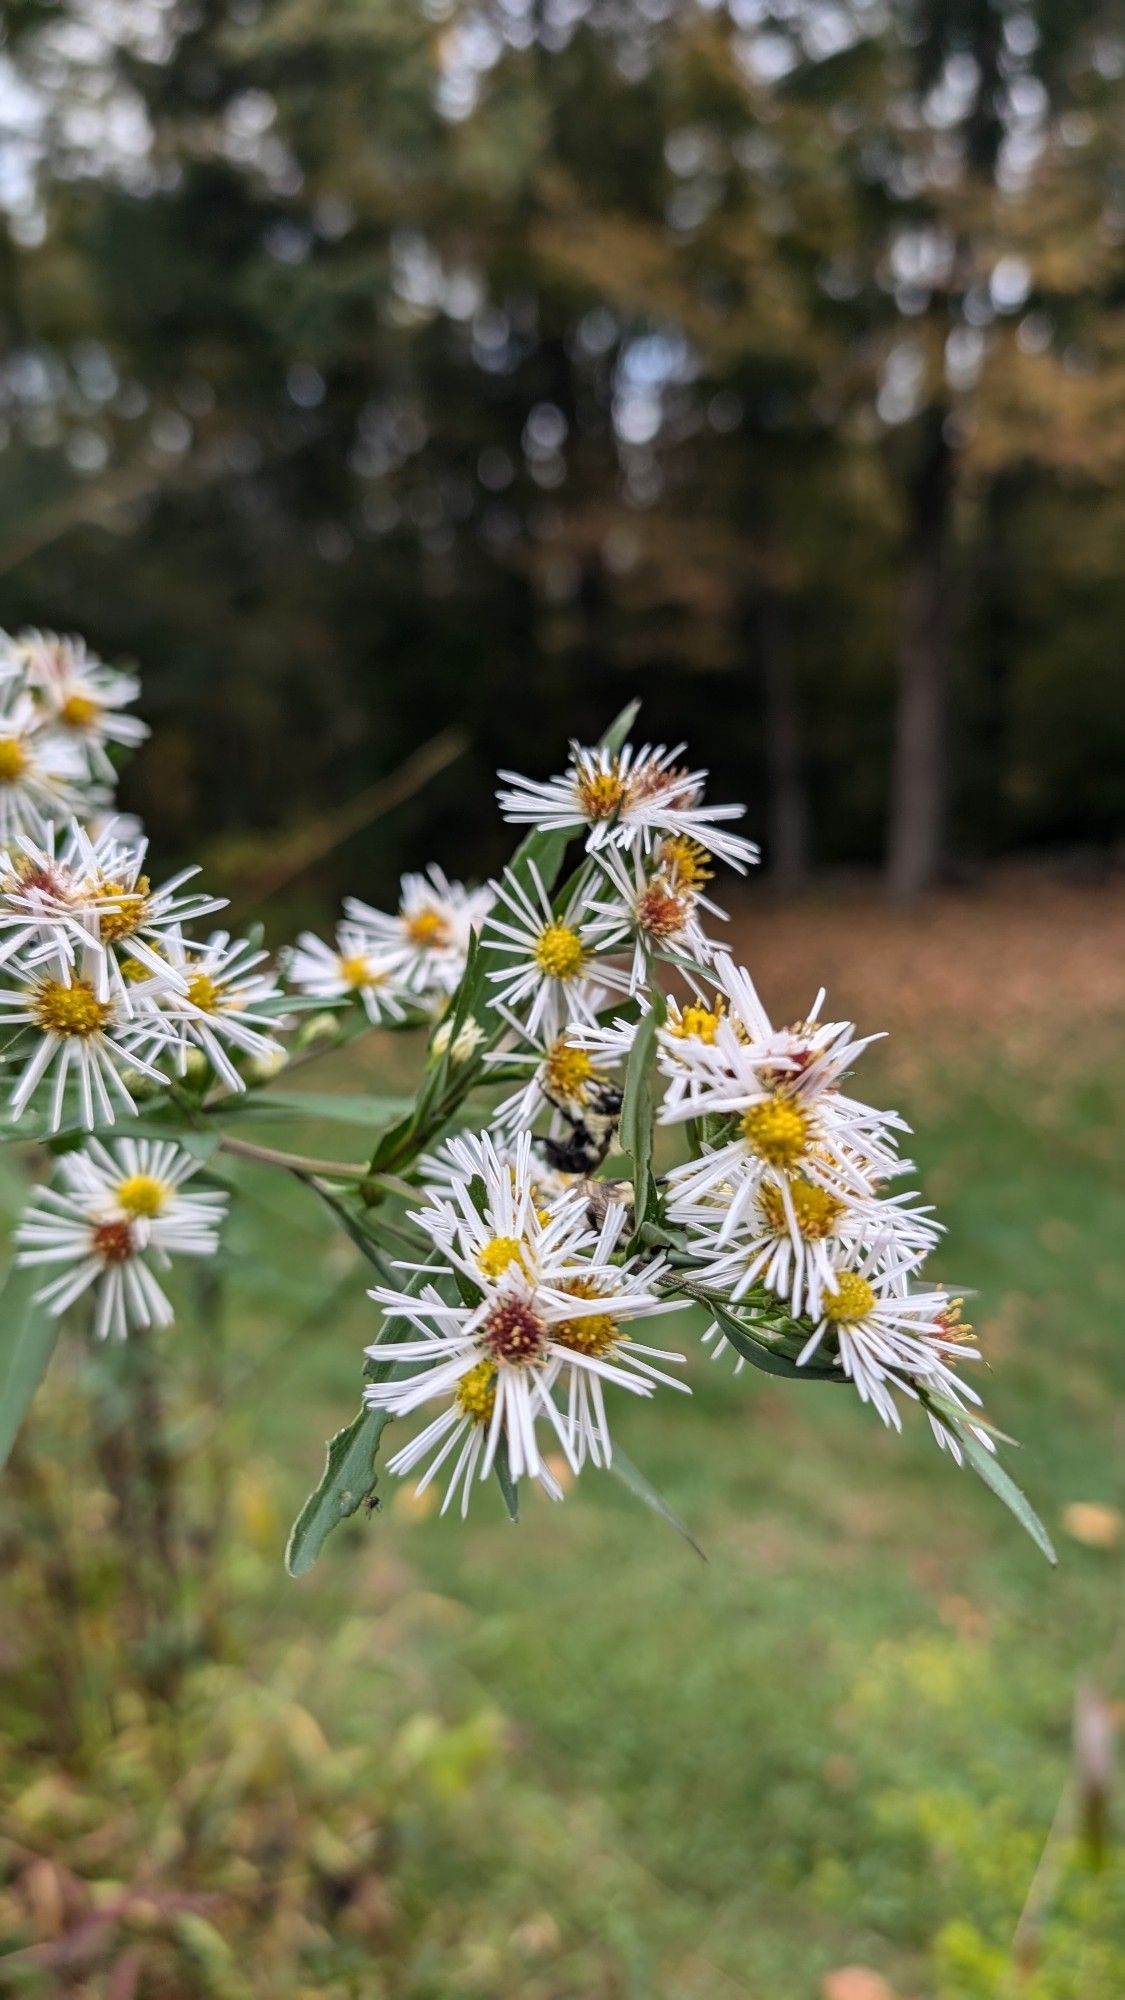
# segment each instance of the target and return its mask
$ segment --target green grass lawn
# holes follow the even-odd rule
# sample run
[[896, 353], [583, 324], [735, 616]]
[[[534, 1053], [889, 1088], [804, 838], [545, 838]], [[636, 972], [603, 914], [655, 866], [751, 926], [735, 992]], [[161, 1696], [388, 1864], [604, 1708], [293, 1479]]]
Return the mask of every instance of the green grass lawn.
[[1017, 1981], [1009, 1946], [1071, 1763], [1071, 1715], [1077, 1681], [1122, 1674], [1108, 1658], [1122, 1616], [1121, 1552], [1082, 1545], [1061, 1524], [1071, 1501], [1121, 1506], [1121, 1174], [1112, 1143], [1110, 1082], [1099, 1066], [1007, 1071], [994, 1050], [960, 1066], [936, 1057], [896, 1099], [919, 1128], [920, 1179], [950, 1226], [941, 1273], [968, 1290], [992, 1366], [986, 1386], [992, 1417], [1023, 1443], [1007, 1460], [1059, 1543], [1054, 1571], [989, 1493], [938, 1453], [921, 1422], [892, 1437], [842, 1388], [783, 1384], [706, 1359], [685, 1320], [695, 1395], [620, 1410], [619, 1436], [706, 1548], [706, 1565], [607, 1476], [590, 1473], [559, 1508], [533, 1497], [513, 1529], [491, 1487], [478, 1492], [469, 1525], [425, 1514], [382, 1480], [383, 1507], [340, 1527], [311, 1575], [294, 1583], [281, 1570], [285, 1527], [322, 1467], [322, 1440], [355, 1411], [360, 1344], [374, 1323], [359, 1262], [287, 1184], [251, 1171], [254, 1199], [233, 1218], [228, 1370], [235, 1500], [226, 1564], [231, 1610], [222, 1653], [228, 1700], [249, 1686], [296, 1702], [319, 1726], [343, 1792], [379, 1812], [387, 1907], [358, 1941], [330, 1920], [295, 1941], [286, 1983], [242, 1963], [184, 1992], [403, 2000], [817, 2000], [827, 1975], [851, 1965], [878, 1971], [901, 2000], [1119, 2000], [1125, 1989], [1125, 1870], [1118, 1847], [1095, 1872], [1081, 1843], [1067, 1837], [1055, 1848], [1036, 1971]]
[[[892, 1437], [843, 1388], [788, 1385], [709, 1361], [685, 1317], [695, 1395], [622, 1408], [618, 1435], [707, 1549], [707, 1565], [606, 1474], [588, 1474], [561, 1507], [532, 1496], [512, 1529], [491, 1486], [477, 1493], [468, 1526], [427, 1514], [384, 1478], [380, 1510], [341, 1525], [304, 1581], [283, 1576], [284, 1531], [322, 1467], [322, 1441], [355, 1411], [362, 1344], [375, 1328], [359, 1258], [294, 1184], [251, 1167], [229, 1229], [224, 1407], [173, 1392], [188, 1513], [217, 1437], [232, 1471], [232, 1504], [220, 1553], [187, 1556], [223, 1607], [173, 1720], [145, 1733], [120, 1675], [120, 1613], [99, 1551], [106, 1501], [83, 1455], [89, 1392], [80, 1363], [65, 1352], [37, 1406], [31, 1442], [51, 1458], [80, 1581], [77, 1645], [103, 1669], [93, 1735], [70, 1757], [35, 1729], [48, 1663], [9, 1719], [22, 1751], [0, 1783], [0, 1843], [16, 1829], [12, 1880], [50, 1853], [87, 1878], [216, 1885], [214, 1913], [176, 1917], [175, 1986], [137, 1979], [135, 2000], [571, 2000], [838, 2000], [830, 1977], [849, 1965], [884, 1978], [840, 2000], [1118, 2000], [1125, 1990], [1125, 1870], [1117, 1847], [1095, 1871], [1067, 1813], [1046, 1873], [1036, 1969], [1017, 1979], [1010, 1943], [1071, 1766], [1071, 1711], [1083, 1677], [1121, 1699], [1121, 1549], [1086, 1546], [1064, 1527], [1071, 1501], [1121, 1509], [1121, 1181], [1111, 1069], [1088, 1054], [1015, 1070], [993, 1047], [966, 1067], [934, 1053], [906, 1078], [874, 1075], [871, 1095], [898, 1102], [919, 1128], [921, 1182], [950, 1224], [940, 1274], [975, 1293], [992, 1417], [1022, 1442], [1006, 1459], [1060, 1545], [1054, 1571], [989, 1492], [938, 1453], [922, 1423]], [[103, 1970], [38, 1975], [24, 1965], [11, 1990], [101, 2000]], [[377, 1051], [320, 1065], [315, 1088], [386, 1082], [386, 1056]], [[0, 1867], [0, 1936], [18, 1951], [36, 1933]], [[184, 1325], [165, 1340], [167, 1386], [195, 1374], [201, 1340]], [[304, 1145], [362, 1150], [359, 1132], [303, 1129]], [[268, 1932], [239, 1944], [263, 1885], [271, 1896]], [[48, 1575], [49, 1537], [23, 1556]]]

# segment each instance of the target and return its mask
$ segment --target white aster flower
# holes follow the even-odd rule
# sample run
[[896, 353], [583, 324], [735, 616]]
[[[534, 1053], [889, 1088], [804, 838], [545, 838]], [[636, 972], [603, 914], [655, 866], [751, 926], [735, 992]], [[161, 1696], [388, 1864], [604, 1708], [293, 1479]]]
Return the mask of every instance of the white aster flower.
[[98, 947], [98, 960], [90, 960], [99, 997], [104, 998], [111, 984], [128, 991], [121, 960], [131, 960], [149, 974], [170, 979], [165, 940], [169, 931], [224, 907], [224, 899], [182, 890], [199, 869], [189, 866], [155, 889], [143, 870], [148, 840], [119, 840], [112, 820], [96, 839], [76, 821], [71, 822], [60, 849], [53, 826], [39, 844], [23, 834], [0, 859], [0, 932], [8, 932], [0, 962], [15, 948], [25, 953], [27, 964], [72, 965]]
[[125, 1337], [130, 1326], [165, 1325], [173, 1320], [172, 1308], [151, 1266], [167, 1269], [173, 1255], [208, 1256], [215, 1253], [228, 1199], [220, 1192], [184, 1193], [184, 1185], [201, 1164], [172, 1142], [124, 1141], [110, 1149], [94, 1141], [88, 1149], [64, 1156], [58, 1167], [63, 1189], [37, 1189], [16, 1231], [17, 1264], [66, 1267], [35, 1295], [53, 1316], [61, 1313], [93, 1286], [96, 1296], [95, 1335]]
[[27, 833], [35, 840], [43, 840], [51, 823], [84, 813], [88, 807], [104, 804], [108, 795], [88, 786], [84, 758], [55, 733], [44, 729], [41, 715], [29, 695], [7, 682], [0, 690], [0, 845], [10, 847], [20, 834]]
[[[432, 1286], [420, 1297], [379, 1287], [370, 1293], [389, 1317], [406, 1318], [423, 1339], [367, 1350], [373, 1359], [418, 1367], [413, 1377], [368, 1386], [366, 1400], [399, 1416], [430, 1401], [456, 1395], [461, 1382], [484, 1362], [492, 1369], [472, 1378], [495, 1395], [480, 1460], [482, 1478], [490, 1472], [501, 1435], [506, 1436], [511, 1476], [537, 1475], [542, 1463], [535, 1426], [546, 1419], [576, 1472], [588, 1452], [600, 1462], [611, 1453], [602, 1392], [606, 1382], [649, 1396], [655, 1382], [675, 1382], [655, 1363], [678, 1358], [636, 1343], [627, 1331], [629, 1323], [676, 1307], [653, 1288], [663, 1267], [611, 1262], [625, 1219], [623, 1210], [610, 1208], [597, 1232], [589, 1226], [584, 1200], [575, 1192], [541, 1209], [529, 1135], [524, 1134], [509, 1160], [499, 1153], [487, 1135], [450, 1142], [456, 1160], [472, 1172], [453, 1185], [448, 1199], [432, 1192], [427, 1208], [413, 1217], [469, 1288], [467, 1304], [447, 1305]], [[565, 1422], [555, 1407], [551, 1392], [559, 1383], [566, 1397]], [[575, 1373], [590, 1380], [584, 1390], [572, 1385]]]
[[344, 899], [345, 914], [366, 936], [367, 946], [390, 977], [420, 997], [449, 995], [456, 989], [464, 970], [472, 932], [479, 930], [491, 906], [493, 894], [490, 886], [474, 889], [448, 879], [439, 866], [432, 865], [424, 872], [403, 875], [398, 912], [391, 916], [354, 897]]
[[880, 1199], [831, 1189], [798, 1173], [761, 1182], [735, 1234], [724, 1232], [725, 1200], [716, 1198], [710, 1222], [704, 1207], [671, 1199], [667, 1219], [690, 1230], [690, 1251], [701, 1262], [695, 1276], [712, 1291], [724, 1291], [736, 1302], [760, 1284], [786, 1303], [793, 1315], [818, 1314], [824, 1288], [831, 1287], [841, 1258], [871, 1252], [914, 1270], [928, 1254], [942, 1232], [930, 1209], [914, 1207], [911, 1195]]
[[626, 746], [619, 752], [574, 745], [567, 771], [542, 783], [512, 772], [499, 772], [507, 788], [497, 793], [501, 810], [508, 821], [568, 832], [586, 830], [586, 849], [592, 853], [608, 844], [650, 850], [667, 837], [695, 842], [740, 871], [758, 858], [758, 848], [742, 836], [726, 831], [722, 823], [743, 816], [742, 805], [707, 806], [701, 803], [706, 772], [689, 770], [677, 762], [685, 746]]
[[651, 983], [651, 957], [662, 956], [693, 972], [709, 966], [720, 948], [704, 932], [698, 913], [703, 908], [724, 919], [718, 906], [704, 897], [682, 868], [662, 862], [661, 851], [671, 845], [685, 850], [695, 843], [664, 843], [654, 859], [639, 850], [626, 857], [612, 847], [597, 855], [607, 895], [592, 894], [587, 905], [594, 920], [590, 934], [597, 950], [606, 951], [632, 949], [630, 992], [637, 996]]
[[373, 1026], [389, 1022], [400, 1024], [416, 1009], [417, 999], [393, 979], [384, 958], [372, 944], [368, 929], [357, 922], [343, 921], [337, 928], [333, 947], [310, 932], [303, 933], [286, 959], [285, 969], [288, 982], [303, 994], [325, 1001], [359, 999]]
[[[467, 1517], [474, 1479], [490, 1435], [496, 1400], [497, 1370], [487, 1358], [468, 1370], [454, 1387], [449, 1405], [386, 1462], [389, 1474], [406, 1476], [430, 1458], [414, 1491], [419, 1494], [426, 1490], [450, 1458], [453, 1462], [440, 1511], [444, 1515], [460, 1496], [461, 1518]], [[542, 1459], [534, 1476], [545, 1493], [554, 1501], [563, 1498], [562, 1487]], [[435, 1343], [440, 1345], [440, 1335], [434, 1334]], [[384, 1350], [384, 1358], [394, 1351]]]
[[894, 1149], [893, 1133], [908, 1129], [897, 1114], [881, 1111], [843, 1094], [837, 1084], [869, 1039], [857, 1040], [850, 1024], [820, 1022], [821, 992], [808, 1019], [790, 1028], [774, 1029], [747, 974], [725, 959], [717, 968], [721, 992], [713, 1009], [697, 1006], [674, 1012], [658, 1036], [658, 1062], [670, 1083], [659, 1117], [665, 1124], [706, 1117], [721, 1121], [725, 1135], [668, 1176], [668, 1187], [680, 1221], [689, 1222], [694, 1208], [713, 1213], [716, 1200], [726, 1203], [720, 1235], [724, 1243], [742, 1228], [764, 1182], [779, 1187], [795, 1173], [834, 1193], [870, 1197], [881, 1182], [904, 1169]]
[[[841, 1258], [831, 1288], [824, 1290], [813, 1332], [797, 1359], [800, 1366], [825, 1347], [832, 1348], [863, 1401], [871, 1404], [886, 1425], [902, 1430], [896, 1393], [918, 1401], [919, 1388], [932, 1391], [963, 1415], [968, 1427], [988, 1450], [995, 1449], [987, 1431], [972, 1422], [970, 1406], [980, 1406], [980, 1396], [954, 1373], [949, 1356], [962, 1361], [980, 1358], [968, 1339], [971, 1330], [960, 1321], [960, 1302], [941, 1289], [911, 1292], [908, 1269], [884, 1262], [870, 1250], [846, 1265]], [[960, 1461], [955, 1433], [939, 1414], [929, 1412], [936, 1437]]]
[[510, 870], [502, 877], [495, 906], [482, 932], [482, 948], [511, 962], [488, 975], [497, 1001], [509, 1016], [515, 1015], [529, 1039], [556, 1037], [571, 1021], [595, 1022], [597, 1008], [604, 1003], [607, 991], [627, 991], [627, 974], [596, 956], [596, 940], [576, 895], [564, 911], [556, 915], [537, 868], [531, 864], [527, 889]]
[[19, 635], [14, 643], [32, 697], [51, 730], [80, 751], [90, 774], [112, 783], [115, 773], [105, 746], [112, 743], [132, 750], [150, 734], [147, 724], [124, 711], [141, 693], [138, 677], [105, 664], [77, 637], [64, 637], [48, 632], [29, 631]]
[[[10, 1097], [10, 1109], [17, 1117], [33, 1098], [42, 1083], [51, 1078], [50, 1123], [54, 1131], [62, 1128], [66, 1112], [68, 1083], [76, 1093], [78, 1122], [88, 1129], [103, 1123], [113, 1123], [119, 1110], [131, 1115], [137, 1110], [128, 1085], [136, 1072], [161, 1085], [169, 1079], [149, 1058], [168, 1046], [168, 1030], [139, 1022], [120, 993], [98, 997], [98, 954], [92, 952], [84, 965], [29, 973], [23, 985], [0, 991], [0, 1023], [33, 1029], [32, 1050]], [[14, 1054], [22, 1054], [26, 1038], [20, 1036]]]
[[131, 990], [140, 1048], [166, 1048], [178, 1075], [186, 1074], [192, 1049], [200, 1051], [221, 1081], [232, 1091], [242, 1091], [246, 1084], [232, 1057], [236, 1054], [256, 1063], [273, 1062], [281, 1046], [268, 1031], [278, 1024], [276, 1004], [282, 997], [272, 973], [264, 970], [269, 954], [225, 932], [217, 932], [204, 943], [189, 942], [175, 929], [165, 936], [165, 973], [136, 981]]

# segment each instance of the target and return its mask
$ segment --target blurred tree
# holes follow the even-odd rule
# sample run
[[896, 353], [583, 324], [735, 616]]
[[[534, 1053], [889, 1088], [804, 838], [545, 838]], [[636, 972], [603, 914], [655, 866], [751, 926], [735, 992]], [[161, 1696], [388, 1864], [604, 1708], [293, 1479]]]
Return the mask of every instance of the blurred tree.
[[[460, 865], [490, 864], [488, 836], [465, 843], [461, 798], [480, 797], [495, 762], [547, 768], [566, 733], [596, 730], [624, 688], [644, 692], [650, 729], [683, 731], [737, 792], [767, 789], [767, 858], [786, 884], [813, 862], [874, 859], [889, 811], [892, 880], [910, 893], [937, 870], [948, 808], [955, 849], [1111, 834], [1122, 802], [1110, 769], [1119, 704], [1107, 669], [1122, 608], [1112, 549], [1123, 367], [1110, 191], [1115, 46], [1095, 7], [918, 0], [887, 10], [817, 0], [513, 5], [511, 0], [212, 0], [121, 9], [69, 0], [7, 10], [0, 73], [9, 137], [0, 196], [10, 217], [0, 265], [4, 417], [11, 436], [0, 491], [1, 617], [85, 627], [96, 644], [143, 660], [158, 738], [135, 772], [134, 796], [162, 841], [238, 866], [241, 834], [318, 813], [367, 785], [446, 719], [467, 723], [476, 752], [394, 822], [402, 848], [424, 839]], [[1080, 643], [1093, 681], [1081, 709], [1065, 703], [1079, 560], [1086, 568]], [[399, 855], [383, 827], [340, 861], [384, 890]], [[1106, 776], [1076, 805], [1070, 773], [1091, 756]]]

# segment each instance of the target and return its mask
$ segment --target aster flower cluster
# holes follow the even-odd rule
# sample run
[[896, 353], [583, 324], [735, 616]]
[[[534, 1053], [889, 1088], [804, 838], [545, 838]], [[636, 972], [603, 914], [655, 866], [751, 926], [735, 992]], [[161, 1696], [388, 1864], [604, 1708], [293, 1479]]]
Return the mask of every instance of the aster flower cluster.
[[[677, 748], [631, 743], [632, 709], [594, 746], [573, 745], [565, 771], [543, 782], [502, 772], [499, 806], [510, 823], [531, 828], [499, 880], [475, 889], [432, 867], [405, 876], [393, 912], [349, 896], [331, 942], [305, 932], [273, 971], [258, 938], [207, 927], [222, 906], [186, 869], [162, 881], [150, 872], [143, 832], [105, 817], [117, 756], [145, 733], [126, 711], [138, 687], [73, 641], [37, 634], [0, 640], [0, 995], [10, 1137], [44, 1139], [58, 1159], [15, 1230], [15, 1259], [36, 1281], [33, 1308], [53, 1317], [90, 1302], [97, 1337], [166, 1326], [173, 1311], [161, 1280], [173, 1257], [210, 1257], [242, 1172], [270, 1168], [295, 1177], [330, 1211], [371, 1266], [372, 1325], [359, 1415], [331, 1444], [324, 1476], [295, 1526], [287, 1560], [296, 1574], [314, 1561], [330, 1528], [373, 1494], [382, 1469], [443, 1490], [443, 1507], [465, 1512], [481, 1486], [495, 1485], [514, 1519], [526, 1488], [558, 1499], [589, 1468], [613, 1471], [665, 1518], [675, 1518], [614, 1439], [617, 1414], [640, 1401], [690, 1394], [689, 1346], [783, 1377], [841, 1383], [895, 1430], [915, 1403], [943, 1447], [978, 1470], [1046, 1547], [1042, 1529], [996, 1459], [993, 1433], [964, 1369], [978, 1358], [957, 1297], [922, 1271], [942, 1235], [930, 1208], [901, 1188], [903, 1120], [852, 1095], [850, 1074], [872, 1038], [826, 1016], [823, 992], [799, 1021], [776, 1027], [726, 940], [715, 878], [753, 865], [758, 852], [735, 825], [744, 808], [707, 802], [704, 776]], [[418, 1033], [426, 1043], [415, 1093], [386, 1107], [344, 1094], [304, 1100], [352, 1132], [374, 1119], [361, 1159], [327, 1160], [259, 1144], [245, 1107], [299, 1116], [303, 1093], [276, 1093], [276, 1073], [371, 1030]]]

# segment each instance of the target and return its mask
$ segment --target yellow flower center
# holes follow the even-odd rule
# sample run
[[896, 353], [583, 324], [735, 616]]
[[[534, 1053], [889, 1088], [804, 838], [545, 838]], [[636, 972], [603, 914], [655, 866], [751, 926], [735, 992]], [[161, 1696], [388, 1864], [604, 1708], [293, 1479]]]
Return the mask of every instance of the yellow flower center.
[[216, 1013], [221, 1010], [223, 1003], [223, 986], [204, 971], [198, 971], [189, 978], [186, 988], [186, 996], [191, 1003], [202, 1012]]
[[496, 1371], [491, 1361], [486, 1359], [477, 1363], [460, 1379], [455, 1392], [455, 1402], [462, 1414], [469, 1417], [477, 1424], [485, 1424], [491, 1420], [495, 1403], [495, 1393]]
[[[629, 1337], [622, 1334], [616, 1319], [608, 1312], [580, 1316], [558, 1322], [552, 1329], [553, 1338], [564, 1347], [587, 1356], [600, 1357], [611, 1351], [620, 1340]], [[575, 1297], [595, 1298], [599, 1296], [596, 1286], [588, 1279], [575, 1279], [564, 1283], [560, 1288]]]
[[437, 948], [445, 946], [450, 942], [448, 922], [439, 910], [427, 906], [411, 914], [401, 912], [405, 935], [411, 943], [422, 948]]
[[351, 956], [341, 956], [338, 960], [338, 971], [341, 979], [351, 990], [357, 990], [365, 986], [374, 986], [382, 982], [382, 976], [373, 970], [365, 956], [358, 954]]
[[147, 912], [150, 883], [148, 876], [140, 876], [133, 891], [128, 891], [121, 882], [107, 882], [99, 894], [98, 903], [100, 936], [104, 941], [115, 942], [133, 933], [143, 921]]
[[29, 764], [29, 757], [21, 742], [14, 738], [0, 739], [0, 783], [16, 783], [24, 776]]
[[534, 948], [534, 960], [542, 972], [549, 977], [564, 981], [575, 977], [581, 969], [585, 959], [585, 951], [580, 937], [574, 929], [562, 923], [550, 923], [540, 933]]
[[31, 1007], [36, 1024], [46, 1031], [69, 1036], [88, 1037], [102, 1030], [111, 1013], [110, 1004], [98, 1001], [91, 983], [81, 979], [69, 985], [57, 979], [48, 979], [32, 994]]
[[583, 817], [592, 822], [608, 820], [628, 801], [631, 787], [615, 764], [608, 771], [594, 770], [582, 773], [577, 780], [576, 791]]
[[151, 1219], [163, 1212], [172, 1192], [170, 1185], [142, 1172], [126, 1177], [118, 1185], [115, 1192], [118, 1205], [131, 1216]]
[[672, 1036], [683, 1039], [697, 1039], [708, 1045], [714, 1044], [717, 1030], [725, 1011], [724, 1002], [717, 997], [713, 1008], [709, 1009], [701, 1003], [689, 1004], [668, 1020], [668, 1031]]
[[79, 730], [89, 727], [101, 714], [101, 705], [90, 697], [80, 693], [74, 693], [67, 697], [58, 709], [58, 720], [65, 726]]
[[[806, 1240], [823, 1240], [830, 1235], [844, 1206], [843, 1202], [823, 1188], [801, 1178], [796, 1178], [789, 1183], [790, 1200], [799, 1233]], [[778, 1237], [787, 1233], [788, 1223], [781, 1191], [775, 1184], [765, 1184], [761, 1190], [760, 1205], [769, 1229]]]
[[697, 891], [713, 874], [707, 849], [687, 835], [669, 835], [661, 841], [658, 852], [658, 861], [674, 878], [678, 886], [689, 891]]
[[549, 1092], [556, 1097], [584, 1102], [588, 1083], [597, 1076], [591, 1057], [586, 1051], [573, 1046], [561, 1037], [549, 1048], [544, 1067], [544, 1081]]
[[835, 1322], [852, 1323], [864, 1319], [876, 1304], [876, 1293], [866, 1279], [854, 1272], [843, 1272], [837, 1276], [835, 1290], [823, 1296], [823, 1310], [824, 1316]]
[[747, 1143], [757, 1155], [778, 1168], [790, 1168], [802, 1155], [808, 1143], [809, 1130], [807, 1117], [790, 1101], [777, 1094], [747, 1109], [742, 1118], [742, 1133]]
[[514, 1262], [521, 1263], [521, 1243], [512, 1237], [496, 1237], [483, 1245], [476, 1255], [476, 1261], [483, 1275], [488, 1278], [498, 1277]]
[[120, 970], [127, 983], [137, 984], [154, 977], [152, 967], [134, 957], [128, 957], [121, 964]]

